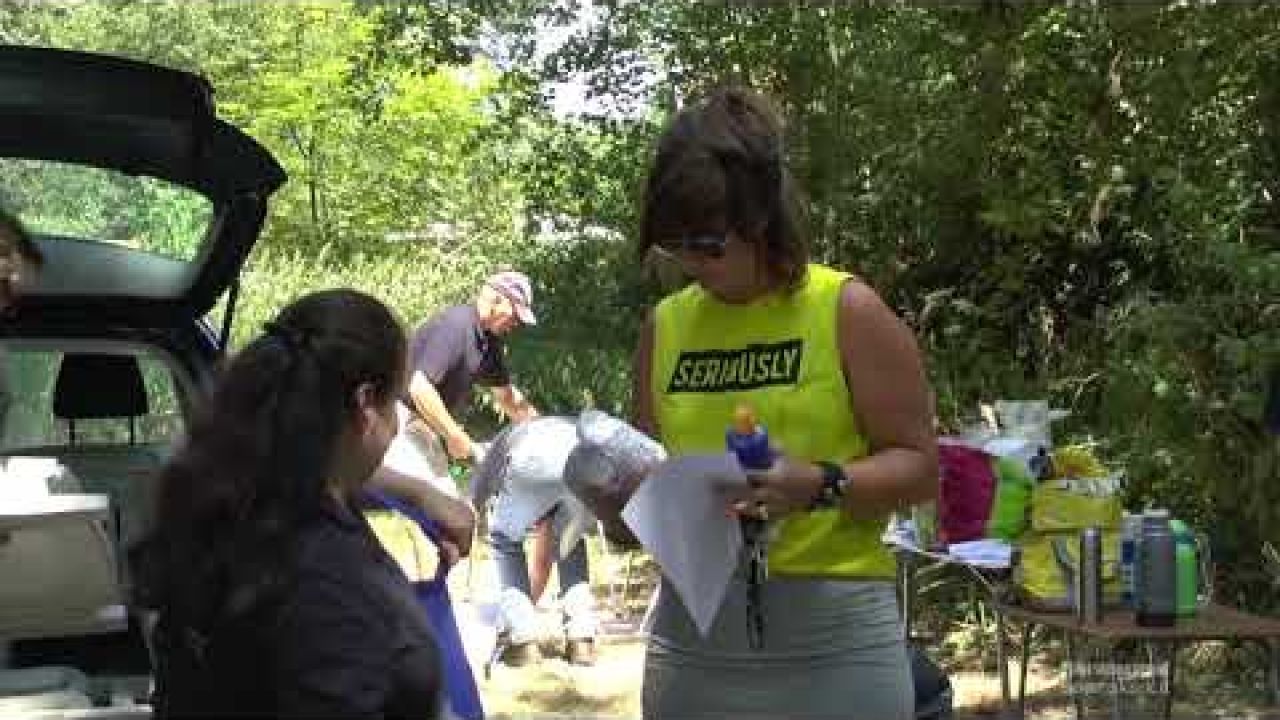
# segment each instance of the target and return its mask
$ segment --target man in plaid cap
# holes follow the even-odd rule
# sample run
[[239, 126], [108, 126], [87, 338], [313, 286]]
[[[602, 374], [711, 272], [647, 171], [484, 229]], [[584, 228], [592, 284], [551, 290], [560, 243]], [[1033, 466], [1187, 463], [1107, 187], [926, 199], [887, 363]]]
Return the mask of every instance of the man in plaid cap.
[[504, 337], [519, 327], [537, 323], [532, 307], [532, 286], [527, 276], [514, 270], [495, 273], [484, 281], [473, 302], [446, 308], [427, 320], [412, 334], [408, 367], [410, 377], [407, 392], [399, 408], [401, 430], [384, 459], [381, 471], [375, 475], [375, 485], [417, 502], [443, 526], [456, 547], [450, 548], [449, 562], [469, 553], [475, 519], [473, 511], [461, 498], [448, 472], [449, 460], [469, 460], [476, 454], [472, 439], [459, 420], [469, 403], [474, 385], [488, 387], [499, 410], [514, 423], [538, 416], [538, 411], [512, 383], [506, 362]]
[[456, 418], [465, 410], [475, 384], [488, 387], [497, 406], [506, 417], [517, 422], [537, 416], [537, 411], [512, 383], [506, 362], [504, 337], [521, 326], [537, 324], [532, 307], [532, 286], [527, 276], [517, 271], [503, 271], [490, 276], [482, 285], [473, 303], [448, 308], [430, 319], [415, 332], [410, 344], [409, 408], [417, 420], [421, 420], [442, 439], [448, 458], [459, 460], [471, 459], [473, 452], [472, 439]]
[[421, 474], [421, 463], [410, 463], [408, 456], [421, 455], [436, 480], [447, 479], [449, 460], [470, 460], [475, 453], [473, 440], [459, 419], [469, 405], [473, 388], [478, 385], [488, 388], [501, 414], [516, 422], [539, 416], [537, 410], [512, 383], [506, 360], [505, 336], [520, 327], [537, 323], [532, 307], [532, 286], [526, 274], [510, 270], [494, 273], [483, 282], [473, 302], [449, 307], [428, 318], [411, 336], [409, 347], [409, 384], [401, 408], [402, 435], [411, 434], [416, 442], [412, 453], [402, 444], [393, 444], [386, 463], [411, 474]]
[[[446, 570], [470, 552], [477, 517], [470, 503], [462, 498], [449, 472], [449, 459], [466, 460], [476, 454], [472, 440], [458, 419], [469, 403], [473, 385], [488, 386], [500, 411], [515, 423], [539, 416], [537, 411], [512, 384], [505, 360], [504, 337], [516, 328], [537, 322], [532, 309], [532, 288], [527, 275], [506, 270], [487, 277], [473, 302], [444, 309], [419, 326], [410, 339], [408, 367], [410, 375], [407, 391], [397, 408], [400, 428], [372, 479], [372, 486], [415, 504], [437, 525], [442, 536], [434, 538], [442, 564]], [[471, 667], [460, 654], [463, 649], [441, 642], [447, 668], [446, 678], [452, 710], [458, 717], [479, 717], [483, 715]], [[446, 588], [430, 616], [438, 638], [459, 637]]]

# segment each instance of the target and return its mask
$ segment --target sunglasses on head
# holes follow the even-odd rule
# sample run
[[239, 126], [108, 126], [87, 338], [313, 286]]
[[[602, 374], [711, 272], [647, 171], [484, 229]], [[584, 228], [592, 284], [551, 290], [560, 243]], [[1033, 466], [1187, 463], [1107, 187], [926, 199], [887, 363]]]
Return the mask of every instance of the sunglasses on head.
[[724, 256], [727, 242], [727, 236], [720, 234], [702, 234], [698, 235], [686, 236], [661, 243], [659, 247], [669, 253], [683, 253], [710, 258], [720, 258]]

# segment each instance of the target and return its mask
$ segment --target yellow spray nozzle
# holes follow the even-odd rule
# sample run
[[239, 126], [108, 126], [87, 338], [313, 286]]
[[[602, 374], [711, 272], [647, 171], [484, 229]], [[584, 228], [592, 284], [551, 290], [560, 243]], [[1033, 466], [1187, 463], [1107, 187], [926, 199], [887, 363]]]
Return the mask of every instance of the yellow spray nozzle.
[[733, 427], [735, 432], [740, 434], [747, 435], [754, 433], [757, 426], [757, 421], [755, 412], [751, 406], [743, 404], [736, 407], [734, 412], [733, 421]]

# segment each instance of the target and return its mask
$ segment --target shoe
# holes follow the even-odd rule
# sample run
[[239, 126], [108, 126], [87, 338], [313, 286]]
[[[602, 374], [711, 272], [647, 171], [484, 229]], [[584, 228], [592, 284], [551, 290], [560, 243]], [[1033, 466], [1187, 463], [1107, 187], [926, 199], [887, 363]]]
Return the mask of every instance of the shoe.
[[521, 667], [538, 662], [541, 656], [536, 643], [530, 641], [519, 643], [505, 643], [500, 653], [499, 658], [502, 663], [510, 667]]
[[566, 644], [565, 657], [570, 664], [581, 666], [593, 666], [598, 658], [594, 642], [591, 638], [580, 638], [578, 639], [569, 639]]

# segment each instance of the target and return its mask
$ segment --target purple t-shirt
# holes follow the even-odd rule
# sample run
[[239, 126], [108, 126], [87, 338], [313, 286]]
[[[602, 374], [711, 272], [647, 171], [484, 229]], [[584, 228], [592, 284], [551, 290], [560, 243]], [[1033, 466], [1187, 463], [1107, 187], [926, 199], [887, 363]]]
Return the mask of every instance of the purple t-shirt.
[[[466, 407], [472, 387], [476, 384], [487, 386], [502, 386], [510, 383], [510, 376], [505, 361], [505, 347], [502, 338], [481, 328], [476, 308], [470, 304], [451, 307], [432, 317], [414, 332], [409, 349], [409, 367], [411, 371], [420, 371], [436, 388], [449, 412], [455, 416]], [[409, 407], [414, 408], [413, 402], [408, 402]]]

